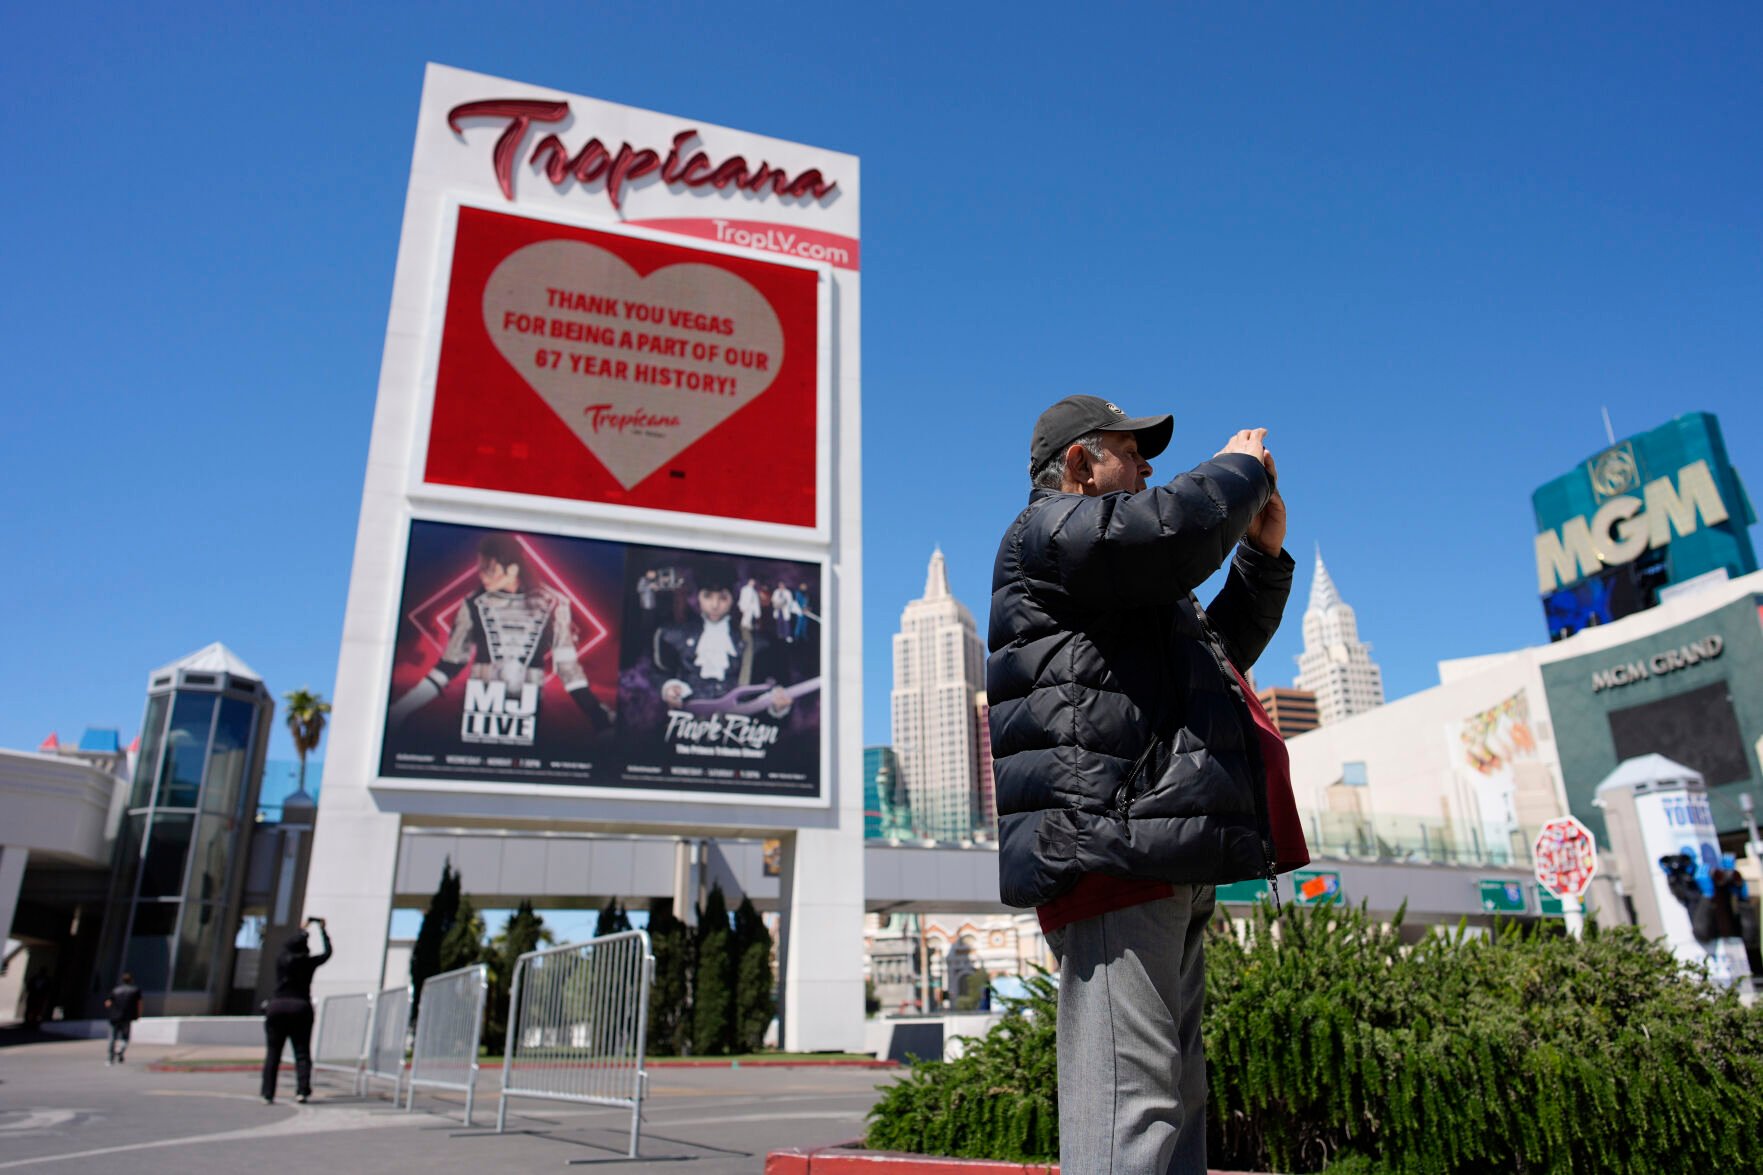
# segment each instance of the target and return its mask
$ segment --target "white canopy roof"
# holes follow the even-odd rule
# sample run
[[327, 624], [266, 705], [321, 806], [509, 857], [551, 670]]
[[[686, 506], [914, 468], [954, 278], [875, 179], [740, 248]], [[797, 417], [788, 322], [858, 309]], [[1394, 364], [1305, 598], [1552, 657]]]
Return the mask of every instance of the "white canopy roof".
[[1697, 784], [1705, 784], [1703, 774], [1656, 752], [1625, 760], [1599, 784], [1596, 791], [1601, 792], [1608, 788], [1620, 787], [1665, 781], [1692, 781]]
[[192, 670], [200, 672], [220, 672], [261, 682], [263, 678], [236, 654], [222, 643], [215, 642], [154, 671], [155, 676], [178, 670]]

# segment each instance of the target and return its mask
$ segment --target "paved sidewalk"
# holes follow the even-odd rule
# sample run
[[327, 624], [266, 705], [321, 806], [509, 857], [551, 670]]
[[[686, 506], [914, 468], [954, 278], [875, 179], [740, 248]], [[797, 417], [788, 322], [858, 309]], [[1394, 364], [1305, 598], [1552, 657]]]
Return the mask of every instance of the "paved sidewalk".
[[418, 1172], [428, 1175], [563, 1169], [574, 1161], [614, 1172], [665, 1163], [702, 1175], [761, 1171], [768, 1149], [829, 1144], [861, 1134], [865, 1112], [898, 1071], [837, 1067], [652, 1070], [640, 1160], [624, 1159], [629, 1112], [528, 1099], [510, 1101], [509, 1134], [494, 1134], [498, 1070], [481, 1073], [474, 1130], [462, 1127], [463, 1094], [419, 1092], [415, 1114], [393, 1108], [386, 1094], [356, 1098], [341, 1075], [318, 1073], [315, 1099], [306, 1107], [292, 1104], [292, 1073], [282, 1074], [278, 1103], [265, 1107], [257, 1097], [255, 1073], [151, 1070], [150, 1064], [166, 1061], [250, 1062], [244, 1050], [188, 1046], [134, 1046], [125, 1065], [106, 1067], [103, 1041], [45, 1041], [0, 1047], [0, 1170], [181, 1175], [247, 1171], [259, 1165], [327, 1173]]

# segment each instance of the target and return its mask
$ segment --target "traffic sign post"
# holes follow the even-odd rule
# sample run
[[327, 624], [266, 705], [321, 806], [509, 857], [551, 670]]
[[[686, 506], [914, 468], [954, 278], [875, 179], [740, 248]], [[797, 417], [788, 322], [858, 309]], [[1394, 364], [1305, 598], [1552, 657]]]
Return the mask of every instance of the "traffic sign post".
[[1550, 820], [1543, 825], [1534, 844], [1535, 874], [1541, 886], [1561, 900], [1567, 932], [1577, 938], [1584, 932], [1581, 900], [1597, 871], [1598, 863], [1596, 845], [1591, 831], [1575, 817], [1567, 816]]
[[1485, 912], [1501, 914], [1523, 914], [1528, 910], [1523, 886], [1520, 882], [1497, 879], [1481, 879], [1478, 884], [1479, 896], [1481, 907]]

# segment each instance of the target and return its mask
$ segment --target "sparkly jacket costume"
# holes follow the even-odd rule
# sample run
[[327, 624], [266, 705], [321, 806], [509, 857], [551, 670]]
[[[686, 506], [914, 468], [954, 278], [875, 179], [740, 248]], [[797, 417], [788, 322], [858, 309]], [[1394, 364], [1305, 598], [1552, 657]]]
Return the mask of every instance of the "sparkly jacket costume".
[[479, 589], [466, 598], [456, 610], [448, 640], [437, 666], [394, 707], [393, 719], [401, 720], [439, 694], [459, 672], [468, 669], [473, 679], [505, 683], [510, 698], [520, 699], [527, 690], [541, 691], [546, 675], [544, 652], [550, 652], [550, 666], [578, 706], [598, 723], [604, 719], [604, 710], [592, 693], [576, 653], [576, 637], [568, 598], [548, 586], [514, 592]]
[[[1236, 544], [1271, 495], [1263, 464], [1246, 454], [1225, 454], [1146, 491], [1090, 497], [1037, 488], [1003, 539], [994, 568], [987, 679], [1000, 831], [1001, 896], [1013, 907], [1041, 906], [1091, 873], [1176, 883], [1219, 883], [1270, 875], [1273, 852], [1263, 767], [1247, 705], [1227, 660], [1246, 672], [1276, 630], [1291, 586], [1293, 561]], [[1209, 608], [1202, 609], [1191, 592], [1232, 556], [1229, 578]]]

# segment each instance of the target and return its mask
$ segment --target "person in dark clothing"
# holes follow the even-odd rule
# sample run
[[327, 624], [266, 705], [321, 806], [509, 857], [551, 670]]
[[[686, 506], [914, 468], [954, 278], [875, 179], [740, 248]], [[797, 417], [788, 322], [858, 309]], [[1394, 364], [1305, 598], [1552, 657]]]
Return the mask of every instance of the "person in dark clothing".
[[133, 1022], [140, 1017], [144, 994], [134, 983], [132, 973], [125, 971], [104, 1002], [110, 1025], [110, 1037], [107, 1064], [113, 1065], [124, 1061]]
[[51, 980], [48, 972], [42, 968], [28, 973], [25, 984], [25, 1021], [28, 1027], [35, 1029], [45, 1020], [50, 1018], [52, 1009]]
[[266, 1054], [261, 1079], [261, 1097], [265, 1104], [273, 1103], [282, 1052], [285, 1044], [292, 1043], [295, 1059], [298, 1102], [305, 1103], [312, 1096], [310, 1043], [315, 1014], [311, 1000], [311, 984], [314, 971], [330, 959], [333, 950], [323, 918], [308, 918], [307, 927], [316, 926], [322, 941], [322, 951], [314, 956], [310, 949], [308, 931], [303, 929], [289, 938], [276, 959], [276, 986], [273, 997], [265, 1003]]
[[[1062, 1170], [1198, 1175], [1206, 1170], [1206, 1074], [1200, 1029], [1204, 983], [1203, 936], [1219, 883], [1274, 876], [1308, 859], [1290, 797], [1289, 759], [1243, 679], [1280, 624], [1294, 565], [1283, 547], [1287, 519], [1264, 429], [1239, 430], [1213, 458], [1152, 488], [1150, 462], [1172, 439], [1170, 415], [1133, 418], [1098, 396], [1071, 396], [1041, 414], [1030, 442], [1031, 497], [1000, 543], [994, 569], [986, 679], [1000, 830], [1000, 895], [1011, 906], [1034, 907], [1060, 966], [1057, 1059]], [[1193, 591], [1228, 562], [1229, 576], [1212, 604], [1202, 607]]]

